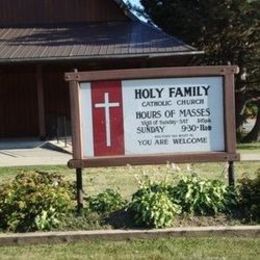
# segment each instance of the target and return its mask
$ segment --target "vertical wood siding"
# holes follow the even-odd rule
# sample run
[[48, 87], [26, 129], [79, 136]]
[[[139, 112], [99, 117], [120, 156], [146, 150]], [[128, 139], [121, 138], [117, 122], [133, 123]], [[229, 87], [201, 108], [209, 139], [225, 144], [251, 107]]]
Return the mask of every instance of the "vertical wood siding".
[[67, 123], [70, 119], [70, 107], [69, 90], [68, 83], [64, 81], [64, 71], [47, 70], [49, 71], [44, 71], [43, 76], [44, 95], [45, 107], [45, 114], [47, 133], [48, 137], [54, 137], [58, 134], [59, 135], [64, 135], [64, 123], [65, 118]]
[[[0, 73], [0, 138], [23, 137], [38, 137], [39, 135], [37, 93], [36, 68], [33, 66], [30, 68], [23, 69], [18, 67], [6, 70], [2, 70]], [[57, 127], [57, 123], [62, 124], [59, 128], [63, 129], [63, 118], [66, 118], [68, 123], [70, 119], [70, 111], [69, 90], [68, 83], [64, 81], [64, 72], [62, 71], [53, 69], [53, 71], [49, 70], [43, 72], [43, 81], [45, 110], [45, 116], [48, 136], [56, 136]]]
[[0, 74], [0, 138], [17, 137], [32, 137], [38, 135], [38, 123], [37, 100], [37, 95], [35, 86], [36, 82], [34, 72], [23, 72], [9, 71], [5, 71]]
[[121, 8], [112, 0], [0, 0], [0, 25], [9, 24], [21, 24], [35, 23], [33, 24], [42, 23], [48, 24], [58, 23], [81, 22], [96, 22], [119, 21], [128, 20]]
[[[0, 67], [0, 138], [17, 137], [35, 137], [39, 136], [37, 95], [36, 76], [36, 65], [29, 66], [27, 65], [19, 65], [11, 68], [4, 66]], [[68, 82], [64, 82], [64, 73], [72, 70], [73, 67], [77, 67], [81, 71], [92, 70], [128, 68], [149, 67], [157, 67], [161, 64], [169, 66], [179, 66], [188, 61], [184, 60], [174, 62], [171, 60], [168, 61], [164, 59], [153, 61], [154, 63], [145, 62], [140, 58], [135, 60], [111, 60], [102, 62], [90, 63], [85, 63], [70, 65], [52, 65], [50, 64], [43, 66], [43, 84], [44, 92], [45, 116], [48, 136], [56, 136], [58, 118], [66, 118], [68, 123], [70, 120], [70, 110], [69, 89]]]

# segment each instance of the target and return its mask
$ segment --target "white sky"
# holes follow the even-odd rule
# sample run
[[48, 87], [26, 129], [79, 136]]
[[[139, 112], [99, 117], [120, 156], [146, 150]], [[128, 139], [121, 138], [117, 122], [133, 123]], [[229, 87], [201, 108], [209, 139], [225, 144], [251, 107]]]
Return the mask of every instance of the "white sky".
[[140, 0], [129, 0], [129, 2], [133, 4], [138, 6], [139, 4], [140, 6]]
[[131, 0], [132, 3], [138, 5], [140, 5], [140, 1], [138, 0]]
[[[128, 0], [131, 4], [138, 6], [140, 6], [141, 8], [140, 0]], [[147, 19], [140, 15], [136, 14], [140, 20], [145, 21], [143, 22], [147, 22]], [[127, 0], [123, 0], [125, 2], [127, 2]]]

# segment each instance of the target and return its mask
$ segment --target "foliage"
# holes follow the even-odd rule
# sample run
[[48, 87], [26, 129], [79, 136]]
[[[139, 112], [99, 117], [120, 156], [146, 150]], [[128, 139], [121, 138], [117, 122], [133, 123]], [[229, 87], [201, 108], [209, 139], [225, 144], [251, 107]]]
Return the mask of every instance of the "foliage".
[[0, 226], [2, 229], [10, 231], [23, 232], [39, 230], [48, 230], [58, 226], [65, 215], [72, 206], [72, 185], [64, 180], [62, 176], [57, 174], [51, 174], [39, 172], [27, 172], [18, 174], [13, 181], [0, 185]]
[[[260, 59], [260, 1], [238, 0], [159, 0], [141, 0], [146, 15], [152, 22], [165, 31], [183, 40], [187, 43], [206, 52], [201, 63], [213, 65], [224, 65], [231, 64], [240, 66], [240, 72], [236, 79], [236, 95], [237, 127], [239, 131], [245, 119], [245, 112], [247, 106], [253, 104], [260, 108], [260, 69], [259, 63]], [[252, 130], [254, 134], [250, 135], [256, 142], [260, 136], [260, 116], [256, 123], [257, 127]]]
[[[259, 222], [260, 210], [260, 172], [255, 180], [243, 178], [238, 185], [237, 192], [218, 180], [207, 180], [196, 176], [184, 177], [175, 185], [165, 182], [152, 182], [147, 179], [133, 195], [131, 201], [126, 208], [126, 203], [118, 192], [108, 189], [98, 195], [87, 198], [88, 205], [81, 216], [77, 216], [72, 204], [74, 187], [60, 175], [37, 172], [28, 172], [17, 175], [13, 181], [0, 185], [0, 230], [21, 232], [41, 230], [67, 230], [113, 228], [130, 228], [137, 225], [142, 226], [160, 228], [175, 225], [181, 225], [184, 218], [199, 219], [190, 222], [201, 225], [200, 217], [212, 215], [214, 219], [216, 213], [229, 213], [235, 208], [238, 210], [233, 212], [239, 217], [243, 216], [246, 220]], [[181, 213], [185, 215], [176, 216]], [[217, 216], [226, 216], [221, 214]]]
[[102, 214], [108, 214], [121, 209], [126, 205], [126, 202], [119, 193], [111, 189], [107, 189], [103, 192], [97, 195], [92, 197], [88, 197], [87, 200], [90, 209], [95, 212]]
[[244, 178], [239, 181], [239, 187], [238, 185], [239, 193], [239, 210], [242, 211], [243, 216], [248, 220], [251, 220], [259, 222], [260, 220], [260, 169], [258, 172], [258, 176], [254, 179]]
[[172, 200], [181, 205], [183, 213], [190, 213], [198, 215], [213, 215], [217, 213], [224, 212], [236, 205], [236, 193], [229, 188], [222, 181], [216, 180], [209, 180], [197, 177], [198, 176], [193, 176], [189, 177], [183, 177], [178, 183], [178, 184], [171, 189], [170, 193]]
[[177, 205], [171, 201], [168, 195], [168, 187], [165, 183], [161, 183], [157, 184], [150, 183], [145, 186], [141, 188], [132, 196], [132, 200], [129, 205], [128, 209], [133, 215], [135, 223], [142, 226], [149, 227], [161, 228], [165, 227], [170, 226], [175, 215], [181, 213], [181, 208]]

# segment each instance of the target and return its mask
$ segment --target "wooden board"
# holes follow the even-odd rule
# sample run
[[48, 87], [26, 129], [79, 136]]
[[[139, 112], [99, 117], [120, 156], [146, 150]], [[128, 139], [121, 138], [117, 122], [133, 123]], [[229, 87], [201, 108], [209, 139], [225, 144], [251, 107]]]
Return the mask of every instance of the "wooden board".
[[[196, 162], [234, 161], [239, 160], [239, 156], [236, 152], [235, 118], [234, 97], [234, 74], [238, 73], [238, 68], [235, 66], [208, 66], [206, 67], [173, 67], [145, 69], [135, 69], [104, 71], [65, 73], [65, 79], [70, 82], [70, 88], [72, 109], [71, 114], [72, 119], [73, 147], [73, 159], [69, 163], [70, 168], [77, 168], [124, 165], [129, 164], [137, 165], [146, 164], [160, 164], [172, 162], [181, 163]], [[86, 129], [87, 125], [85, 115], [82, 110], [81, 84], [91, 84], [97, 82], [104, 84], [117, 80], [122, 81], [148, 80], [159, 79], [162, 81], [163, 79], [178, 80], [193, 79], [201, 78], [203, 81], [214, 78], [219, 79], [223, 79], [223, 88], [221, 98], [219, 105], [224, 107], [219, 107], [220, 113], [223, 120], [223, 134], [218, 135], [224, 140], [218, 140], [223, 142], [223, 148], [206, 149], [190, 150], [181, 150], [181, 153], [175, 151], [171, 152], [163, 152], [158, 149], [158, 152], [149, 153], [149, 146], [147, 152], [135, 154], [130, 152], [120, 153], [101, 153], [86, 154], [84, 142], [86, 138]], [[217, 103], [213, 109], [218, 110]], [[89, 125], [93, 123], [90, 116]], [[104, 131], [104, 129], [100, 129], [96, 132]], [[219, 117], [217, 113], [215, 117]]]

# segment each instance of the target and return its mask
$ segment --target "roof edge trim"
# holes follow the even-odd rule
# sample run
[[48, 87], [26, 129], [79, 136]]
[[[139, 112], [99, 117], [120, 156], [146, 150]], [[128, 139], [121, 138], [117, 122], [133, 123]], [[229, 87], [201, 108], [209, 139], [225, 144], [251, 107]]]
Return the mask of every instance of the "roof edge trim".
[[17, 59], [0, 59], [0, 64], [7, 64], [22, 63], [27, 62], [25, 63], [34, 62], [39, 62], [58, 61], [56, 62], [63, 61], [76, 61], [93, 60], [112, 59], [116, 59], [137, 58], [146, 58], [150, 59], [155, 58], [162, 58], [171, 57], [184, 56], [199, 55], [203, 55], [205, 51], [188, 51], [186, 52], [173, 52], [167, 53], [169, 52], [159, 53], [135, 54], [123, 55], [107, 55], [99, 56], [101, 55], [95, 56], [85, 56], [63, 57], [55, 57], [49, 58], [51, 57], [41, 58], [21, 59], [15, 58]]

